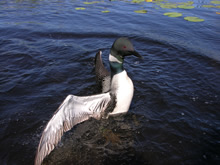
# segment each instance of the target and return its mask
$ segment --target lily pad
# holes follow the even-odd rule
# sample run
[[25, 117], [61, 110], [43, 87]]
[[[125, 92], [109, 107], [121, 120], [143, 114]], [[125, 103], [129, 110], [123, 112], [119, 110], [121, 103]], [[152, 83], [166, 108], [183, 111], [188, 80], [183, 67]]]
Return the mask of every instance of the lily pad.
[[202, 7], [211, 8], [215, 8], [215, 6], [213, 5], [202, 5]]
[[79, 7], [75, 8], [75, 10], [85, 10], [87, 8], [82, 7]]
[[193, 5], [195, 3], [193, 1], [189, 1], [187, 2], [181, 2], [178, 4], [187, 5]]
[[93, 1], [91, 2], [83, 2], [83, 3], [88, 5], [93, 4], [99, 3], [99, 1]]
[[216, 4], [220, 4], [220, 1], [211, 1], [211, 3]]
[[176, 7], [184, 9], [193, 9], [194, 7], [195, 6], [185, 5], [179, 5]]
[[220, 12], [216, 12], [216, 14], [220, 14]]
[[103, 13], [109, 13], [111, 11], [106, 10], [104, 11], [100, 11]]
[[173, 12], [169, 12], [162, 14], [169, 17], [179, 17], [183, 15], [181, 13]]
[[162, 8], [170, 9], [174, 8], [177, 8], [177, 5], [176, 4], [168, 3], [159, 3], [161, 4], [157, 4]]
[[189, 17], [185, 17], [184, 19], [191, 22], [203, 22], [204, 20], [205, 19], [200, 19], [202, 18], [187, 16]]
[[146, 1], [144, 0], [132, 0], [132, 3], [140, 3]]
[[154, 0], [144, 0], [147, 2], [152, 2]]
[[166, 0], [155, 0], [152, 2], [156, 3], [160, 2], [164, 2]]
[[147, 10], [135, 10], [134, 12], [143, 14], [147, 13]]

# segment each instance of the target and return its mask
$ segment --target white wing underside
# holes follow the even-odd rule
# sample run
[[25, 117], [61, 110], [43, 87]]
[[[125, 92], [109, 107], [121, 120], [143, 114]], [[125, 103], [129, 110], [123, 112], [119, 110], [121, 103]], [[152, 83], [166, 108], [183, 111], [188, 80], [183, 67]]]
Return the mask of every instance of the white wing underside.
[[58, 109], [54, 114], [50, 121], [49, 121], [42, 134], [35, 159], [35, 165], [40, 165], [43, 161], [43, 160], [54, 148], [60, 140], [64, 132], [65, 132], [69, 130], [75, 125], [89, 119], [91, 117], [98, 119], [100, 119], [101, 116], [104, 111], [107, 107], [110, 102], [111, 98], [110, 93], [103, 93], [105, 94], [94, 95], [92, 96], [80, 97], [72, 95], [68, 95]]

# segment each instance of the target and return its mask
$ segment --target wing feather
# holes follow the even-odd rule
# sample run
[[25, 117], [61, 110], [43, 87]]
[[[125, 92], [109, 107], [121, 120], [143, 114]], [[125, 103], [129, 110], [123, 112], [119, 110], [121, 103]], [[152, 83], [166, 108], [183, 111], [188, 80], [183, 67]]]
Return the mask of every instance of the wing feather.
[[72, 95], [67, 96], [66, 98], [54, 114], [50, 120], [47, 124], [42, 134], [38, 147], [35, 159], [35, 165], [40, 165], [43, 161], [43, 160], [55, 147], [60, 140], [64, 132], [68, 131], [69, 130], [75, 125], [89, 119], [91, 117], [98, 119], [100, 119], [101, 116], [109, 104], [111, 99], [110, 93], [104, 93], [104, 94], [82, 97], [80, 97]]
[[95, 68], [96, 78], [96, 82], [99, 88], [101, 89], [102, 93], [106, 93], [106, 92], [110, 91], [111, 82], [111, 78], [110, 74], [106, 68], [105, 67], [103, 63], [101, 55], [102, 55], [102, 51], [100, 51], [96, 54], [95, 59]]

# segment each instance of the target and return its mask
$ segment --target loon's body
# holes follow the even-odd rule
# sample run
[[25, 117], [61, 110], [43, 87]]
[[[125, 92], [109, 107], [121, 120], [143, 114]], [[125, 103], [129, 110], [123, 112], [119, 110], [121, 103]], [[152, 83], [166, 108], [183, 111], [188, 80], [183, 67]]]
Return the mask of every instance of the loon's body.
[[[114, 98], [116, 103], [117, 100], [117, 102], [113, 110], [113, 112], [109, 113], [109, 115], [113, 115], [122, 113], [126, 113], [128, 111], [133, 95], [134, 89], [132, 80], [128, 77], [127, 72], [123, 69], [122, 62], [119, 61], [110, 54], [109, 57], [110, 66], [113, 67], [113, 63], [117, 63], [114, 66], [119, 65], [117, 69], [118, 69], [117, 74], [113, 75], [111, 80], [111, 76], [110, 74], [104, 66], [102, 62], [101, 57], [102, 52], [100, 51], [96, 54], [95, 67], [97, 86], [101, 87], [102, 93], [106, 93], [106, 92], [110, 91], [111, 94], [115, 96]], [[112, 68], [113, 71], [115, 69], [113, 68]]]
[[130, 104], [132, 100], [133, 96], [134, 89], [132, 80], [128, 77], [127, 73], [125, 70], [120, 73], [116, 74], [118, 75], [113, 76], [111, 86], [111, 92], [115, 95], [116, 103], [116, 104], [113, 111], [110, 113], [108, 114], [110, 115], [114, 115], [118, 114], [125, 113], [129, 110]]
[[110, 52], [109, 59], [110, 66], [111, 70], [111, 77], [100, 60], [97, 61], [97, 58], [101, 59], [101, 52], [99, 52], [100, 57], [96, 57], [96, 75], [98, 75], [100, 81], [104, 78], [107, 82], [102, 89], [102, 94], [81, 97], [73, 95], [68, 95], [48, 123], [43, 132], [40, 141], [37, 151], [35, 159], [35, 165], [40, 165], [45, 157], [51, 152], [60, 140], [64, 132], [70, 130], [73, 126], [86, 120], [92, 117], [98, 119], [102, 118], [106, 118], [110, 115], [115, 115], [125, 113], [128, 111], [132, 100], [134, 89], [132, 81], [128, 76], [126, 72], [123, 67], [124, 58], [125, 56], [134, 55], [138, 57], [142, 57], [134, 50], [132, 43], [126, 38], [118, 38], [113, 44]]

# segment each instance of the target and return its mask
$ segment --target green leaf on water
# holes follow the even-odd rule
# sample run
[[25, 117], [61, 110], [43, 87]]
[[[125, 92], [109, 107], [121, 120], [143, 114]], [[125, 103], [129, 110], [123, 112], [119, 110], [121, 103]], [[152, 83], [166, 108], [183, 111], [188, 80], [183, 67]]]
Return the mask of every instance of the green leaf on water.
[[211, 1], [211, 3], [216, 4], [220, 4], [220, 1]]
[[85, 10], [87, 8], [82, 7], [79, 7], [75, 8], [75, 10]]
[[153, 3], [164, 2], [166, 0], [154, 0]]
[[147, 13], [147, 10], [135, 10], [134, 12], [143, 14]]
[[100, 11], [103, 13], [109, 13], [111, 11], [106, 10], [104, 11]]
[[202, 18], [187, 16], [189, 17], [185, 17], [184, 19], [191, 22], [203, 22], [204, 20], [205, 19], [200, 19]]
[[83, 3], [88, 5], [93, 4], [99, 3], [99, 1], [93, 1], [91, 2], [83, 2]]
[[179, 5], [176, 7], [184, 9], [193, 9], [194, 7], [195, 6], [185, 5]]
[[170, 9], [174, 8], [177, 8], [177, 5], [176, 4], [168, 3], [159, 3], [161, 4], [157, 4], [162, 8]]
[[202, 5], [202, 7], [211, 8], [215, 8], [215, 6], [213, 5]]
[[132, 3], [140, 3], [146, 1], [144, 0], [132, 0]]
[[183, 15], [181, 13], [173, 12], [169, 12], [162, 14], [169, 17], [179, 17]]
[[193, 1], [189, 1], [187, 2], [181, 2], [178, 4], [185, 5], [193, 5], [195, 3]]

